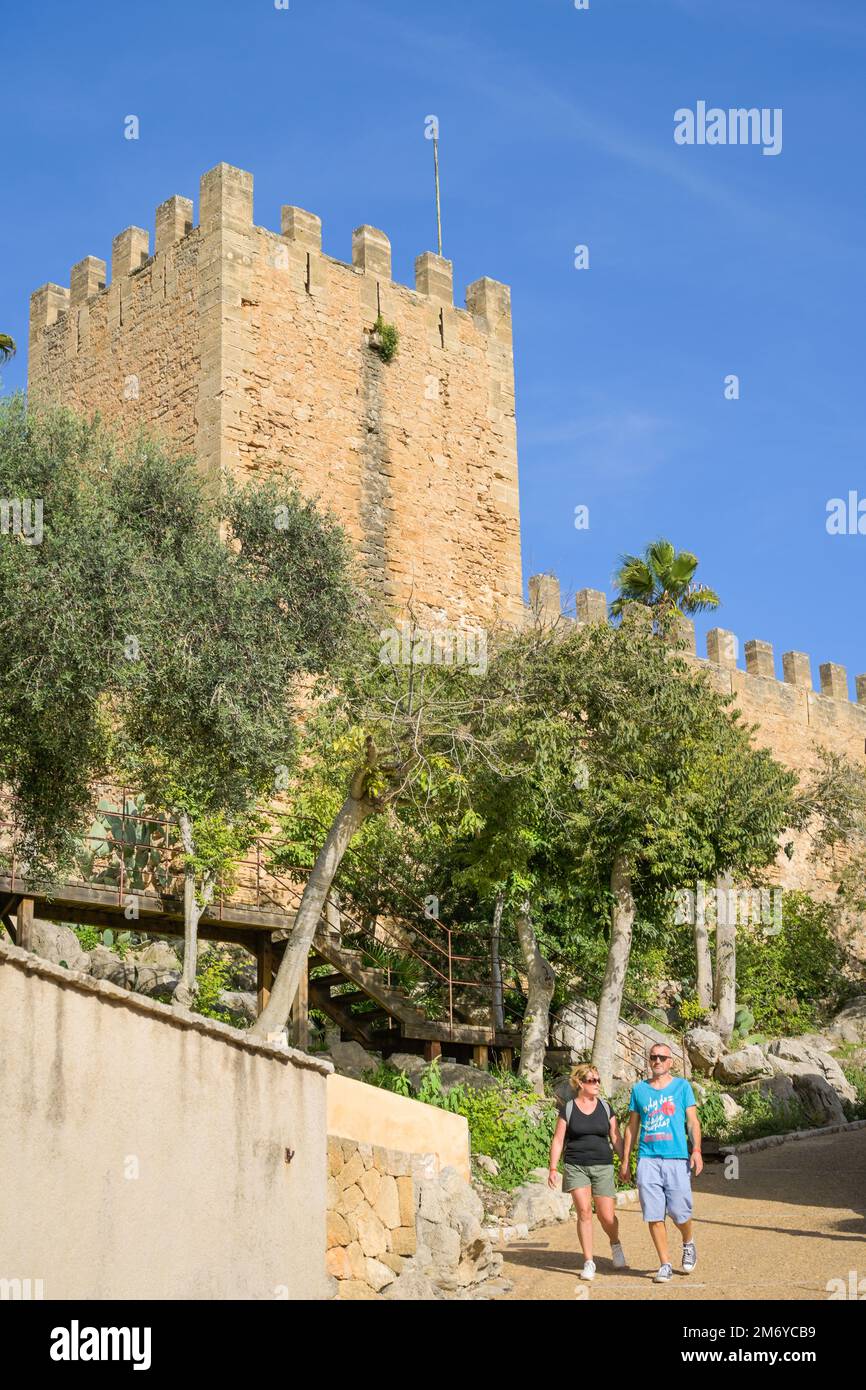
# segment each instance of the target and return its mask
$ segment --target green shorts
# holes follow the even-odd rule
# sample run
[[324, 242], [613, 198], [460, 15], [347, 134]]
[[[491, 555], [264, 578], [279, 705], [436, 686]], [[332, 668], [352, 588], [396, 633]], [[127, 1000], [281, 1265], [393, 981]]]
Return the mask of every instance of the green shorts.
[[590, 1187], [593, 1196], [615, 1197], [614, 1165], [609, 1164], [575, 1165], [564, 1164], [562, 1192], [570, 1192], [576, 1189]]

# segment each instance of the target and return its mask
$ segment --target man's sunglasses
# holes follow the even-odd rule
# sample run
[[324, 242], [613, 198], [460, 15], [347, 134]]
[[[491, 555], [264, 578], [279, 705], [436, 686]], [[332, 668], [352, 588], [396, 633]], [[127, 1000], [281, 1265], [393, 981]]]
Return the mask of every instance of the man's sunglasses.
[[650, 1054], [649, 1060], [652, 1062], [666, 1061], [671, 1059], [668, 1055], [660, 1054]]

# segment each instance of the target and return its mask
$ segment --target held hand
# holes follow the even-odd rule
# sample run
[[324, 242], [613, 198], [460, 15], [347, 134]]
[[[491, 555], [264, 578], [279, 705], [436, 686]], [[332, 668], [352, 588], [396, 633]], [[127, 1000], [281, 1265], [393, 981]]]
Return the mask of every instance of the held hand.
[[696, 1177], [700, 1175], [703, 1169], [703, 1159], [700, 1151], [693, 1151], [690, 1160], [690, 1165]]
[[548, 1174], [548, 1184], [550, 1188], [555, 1189], [558, 1184], [559, 1174], [557, 1168], [551, 1167]]

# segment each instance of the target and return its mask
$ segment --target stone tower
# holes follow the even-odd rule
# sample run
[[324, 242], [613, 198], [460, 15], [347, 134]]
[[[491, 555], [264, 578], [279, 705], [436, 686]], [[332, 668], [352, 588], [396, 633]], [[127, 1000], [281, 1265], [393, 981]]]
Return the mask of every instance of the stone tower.
[[[365, 225], [353, 232], [351, 265], [322, 253], [321, 221], [309, 212], [285, 205], [278, 234], [253, 223], [253, 175], [222, 163], [201, 178], [198, 225], [189, 199], [174, 196], [157, 208], [153, 255], [147, 230], [127, 227], [112, 242], [110, 283], [104, 261], [90, 255], [72, 267], [69, 289], [46, 283], [31, 298], [29, 388], [32, 399], [99, 413], [123, 435], [145, 426], [192, 453], [211, 479], [259, 477], [275, 469], [292, 474], [305, 494], [318, 497], [346, 527], [379, 594], [397, 610], [410, 601], [431, 622], [446, 624], [523, 620], [511, 312], [509, 288], [485, 277], [468, 287], [465, 310], [453, 306], [452, 263], [428, 251], [416, 259], [414, 290], [392, 282], [390, 242], [383, 232]], [[370, 341], [379, 314], [401, 334], [397, 356], [387, 364]]]

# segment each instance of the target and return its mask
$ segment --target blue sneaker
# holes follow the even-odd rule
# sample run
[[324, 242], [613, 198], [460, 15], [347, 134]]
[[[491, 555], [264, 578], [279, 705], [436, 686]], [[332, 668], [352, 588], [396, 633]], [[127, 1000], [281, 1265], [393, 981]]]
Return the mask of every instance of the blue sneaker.
[[689, 1274], [693, 1272], [697, 1261], [696, 1248], [694, 1241], [690, 1242], [684, 1242], [683, 1248], [682, 1267], [683, 1274]]
[[662, 1283], [670, 1281], [672, 1277], [672, 1265], [669, 1263], [662, 1264], [654, 1278], [653, 1282]]

